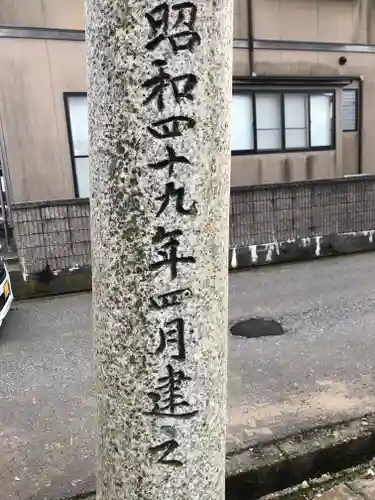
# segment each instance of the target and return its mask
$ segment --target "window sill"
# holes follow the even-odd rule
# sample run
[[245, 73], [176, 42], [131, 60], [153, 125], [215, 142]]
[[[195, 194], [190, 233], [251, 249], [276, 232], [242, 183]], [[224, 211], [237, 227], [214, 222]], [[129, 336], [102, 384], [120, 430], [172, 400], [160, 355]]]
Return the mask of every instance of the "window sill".
[[321, 146], [323, 147], [309, 148], [311, 149], [301, 148], [288, 149], [284, 149], [260, 150], [256, 151], [252, 150], [237, 150], [231, 152], [231, 156], [258, 156], [274, 154], [286, 154], [284, 155], [295, 153], [309, 153], [329, 151], [335, 151], [335, 147], [331, 146]]

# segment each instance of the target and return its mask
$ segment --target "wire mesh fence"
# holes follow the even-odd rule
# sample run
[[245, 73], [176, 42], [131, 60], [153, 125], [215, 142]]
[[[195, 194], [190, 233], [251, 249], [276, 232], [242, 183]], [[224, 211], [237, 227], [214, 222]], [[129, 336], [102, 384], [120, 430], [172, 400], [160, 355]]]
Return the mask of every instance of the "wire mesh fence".
[[91, 265], [90, 218], [89, 204], [87, 200], [68, 200], [55, 202], [18, 204], [14, 205], [13, 219], [14, 225], [14, 237], [16, 242], [18, 255], [29, 273], [37, 273], [43, 270], [48, 264], [52, 270], [62, 270]]
[[[245, 246], [341, 233], [348, 233], [375, 229], [375, 176], [359, 176], [347, 178], [235, 188], [231, 191], [230, 216], [230, 246]], [[14, 204], [13, 211], [14, 235], [18, 253], [30, 275], [42, 271], [48, 264], [52, 270], [61, 270], [86, 266], [91, 264], [90, 215], [88, 200], [64, 200], [56, 202]]]
[[375, 176], [361, 176], [355, 177], [306, 182], [258, 186], [232, 189], [231, 198], [230, 233], [230, 246], [237, 246], [268, 243], [278, 241], [287, 241], [292, 239], [342, 233], [347, 233], [375, 229]]

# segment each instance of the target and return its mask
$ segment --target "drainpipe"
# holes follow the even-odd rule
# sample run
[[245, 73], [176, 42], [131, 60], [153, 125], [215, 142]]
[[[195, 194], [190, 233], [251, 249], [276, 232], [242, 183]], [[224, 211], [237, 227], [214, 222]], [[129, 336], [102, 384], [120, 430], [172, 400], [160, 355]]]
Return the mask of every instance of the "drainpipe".
[[363, 158], [363, 76], [361, 75], [359, 79], [358, 102], [358, 112], [357, 116], [358, 124], [358, 174], [363, 174], [363, 168], [362, 164]]
[[364, 7], [365, 11], [365, 16], [366, 22], [365, 20], [366, 38], [366, 43], [370, 45], [372, 42], [372, 2], [368, 0], [366, 0]]
[[247, 0], [248, 14], [248, 35], [249, 57], [249, 68], [250, 74], [251, 76], [255, 76], [254, 69], [254, 58], [253, 39], [254, 41], [253, 32], [254, 34], [253, 25], [253, 4], [252, 0]]

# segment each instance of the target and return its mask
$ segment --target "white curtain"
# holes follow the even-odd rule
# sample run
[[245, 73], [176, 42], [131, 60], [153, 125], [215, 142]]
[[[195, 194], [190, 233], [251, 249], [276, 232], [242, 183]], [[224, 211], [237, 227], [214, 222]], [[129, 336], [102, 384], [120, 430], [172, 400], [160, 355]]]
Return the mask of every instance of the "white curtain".
[[285, 144], [286, 148], [304, 148], [308, 147], [308, 128], [307, 123], [308, 119], [307, 114], [308, 96], [304, 94], [290, 94], [286, 93], [284, 98], [285, 106]]
[[310, 116], [311, 138], [311, 147], [328, 146], [332, 146], [332, 106], [333, 98], [332, 94], [322, 95], [310, 95]]
[[70, 125], [71, 129], [74, 153], [75, 156], [83, 156], [88, 155], [88, 111], [87, 96], [70, 96], [68, 100], [69, 108]]
[[252, 95], [236, 94], [232, 96], [231, 136], [231, 147], [232, 151], [251, 150], [254, 148], [253, 117], [252, 102]]
[[281, 149], [281, 124], [280, 101], [280, 94], [265, 94], [261, 93], [256, 95], [256, 109], [257, 143], [258, 150]]
[[88, 157], [83, 157], [81, 158], [75, 158], [75, 167], [78, 189], [78, 193], [80, 197], [84, 197], [86, 198], [90, 197], [90, 190], [89, 167], [89, 161]]

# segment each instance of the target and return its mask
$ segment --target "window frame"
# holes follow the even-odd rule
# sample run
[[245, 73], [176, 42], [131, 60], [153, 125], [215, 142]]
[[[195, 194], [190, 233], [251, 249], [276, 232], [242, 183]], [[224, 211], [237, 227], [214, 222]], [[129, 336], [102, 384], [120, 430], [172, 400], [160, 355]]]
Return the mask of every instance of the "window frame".
[[342, 89], [343, 94], [342, 98], [344, 101], [344, 92], [347, 91], [354, 91], [355, 95], [355, 128], [353, 129], [342, 129], [342, 132], [354, 132], [354, 133], [359, 131], [359, 88], [346, 88]]
[[[254, 132], [254, 148], [250, 150], [231, 150], [231, 156], [241, 156], [286, 153], [317, 151], [331, 151], [336, 149], [336, 89], [332, 88], [306, 89], [302, 88], [288, 89], [273, 89], [269, 87], [260, 89], [244, 88], [237, 88], [233, 85], [232, 95], [247, 95], [251, 96], [253, 114]], [[321, 146], [297, 148], [285, 148], [285, 95], [288, 94], [303, 94], [308, 96], [307, 116], [308, 126], [308, 138], [309, 146], [311, 143], [311, 127], [310, 96], [315, 95], [320, 95], [327, 93], [332, 94], [333, 98], [332, 114], [331, 145], [327, 146]], [[255, 94], [280, 94], [280, 116], [281, 136], [281, 148], [277, 149], [271, 149], [261, 150], [257, 149], [257, 134], [256, 103]]]
[[65, 116], [67, 127], [69, 147], [70, 153], [71, 165], [73, 173], [73, 178], [74, 192], [75, 198], [82, 199], [86, 198], [79, 195], [79, 188], [77, 175], [76, 162], [76, 158], [88, 158], [90, 155], [75, 155], [70, 115], [69, 104], [69, 99], [76, 97], [87, 97], [87, 92], [64, 92], [63, 95], [64, 104]]

